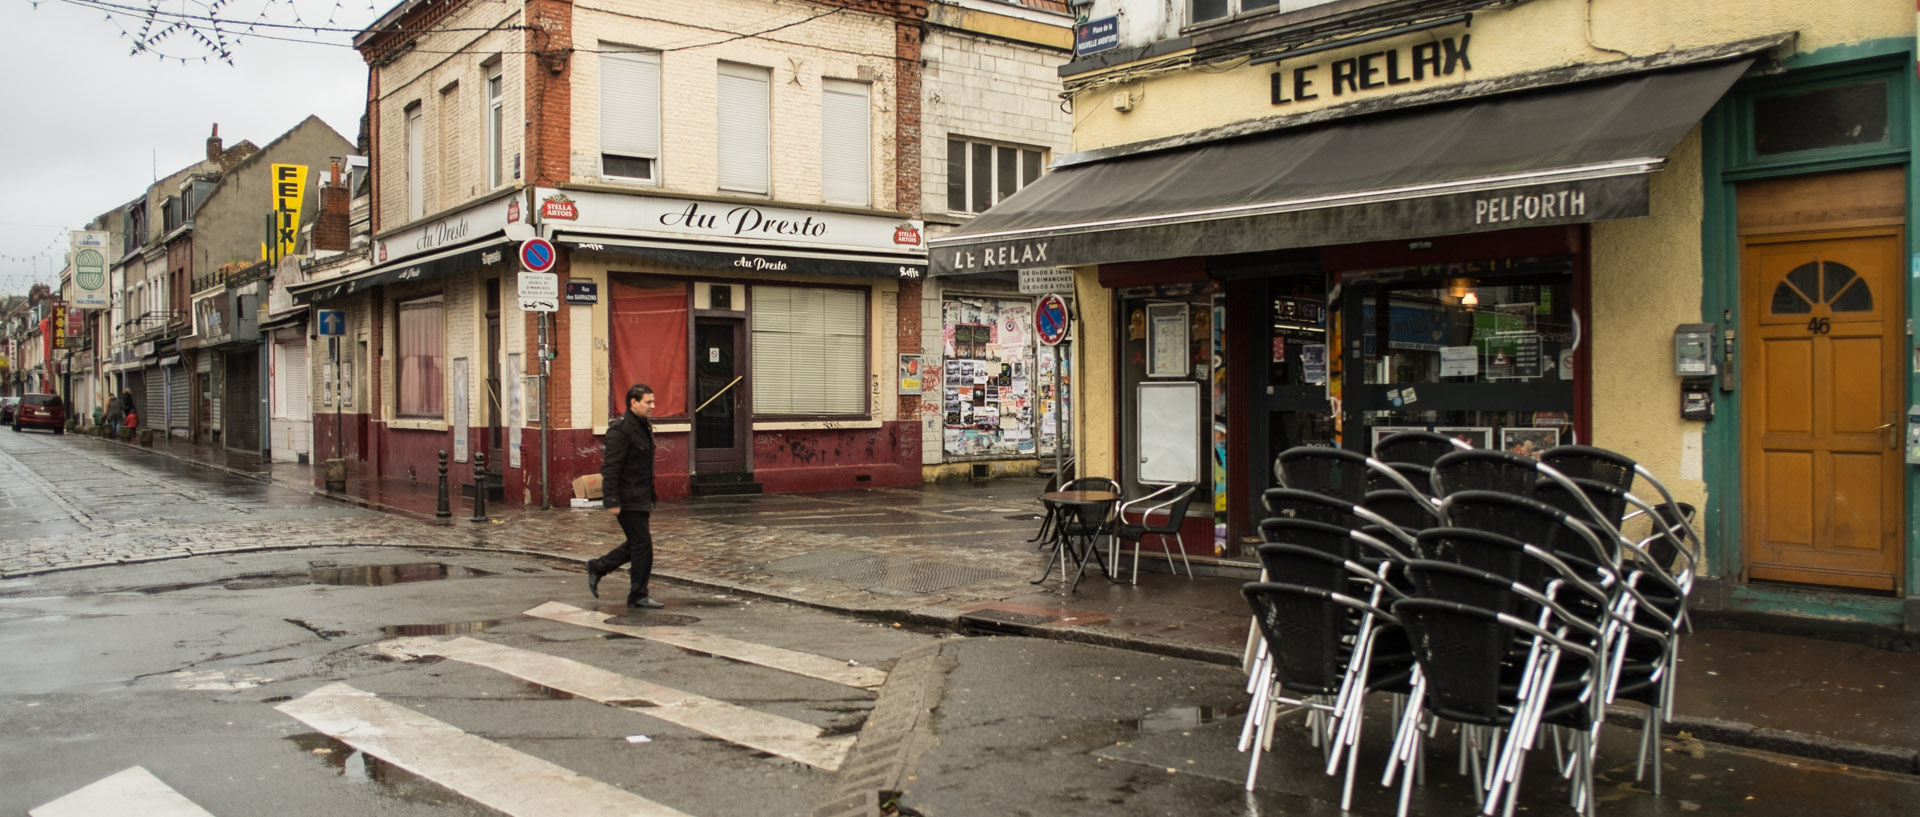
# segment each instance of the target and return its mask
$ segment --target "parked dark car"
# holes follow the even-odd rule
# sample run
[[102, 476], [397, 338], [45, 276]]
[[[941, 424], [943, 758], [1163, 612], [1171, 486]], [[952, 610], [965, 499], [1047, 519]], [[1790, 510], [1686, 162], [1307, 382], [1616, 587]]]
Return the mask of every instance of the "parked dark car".
[[12, 421], [18, 405], [19, 405], [21, 398], [17, 396], [0, 396], [0, 424], [10, 424]]
[[12, 429], [17, 433], [24, 427], [37, 427], [50, 429], [57, 434], [63, 434], [66, 419], [64, 403], [58, 395], [48, 394], [27, 394], [22, 397], [12, 419]]

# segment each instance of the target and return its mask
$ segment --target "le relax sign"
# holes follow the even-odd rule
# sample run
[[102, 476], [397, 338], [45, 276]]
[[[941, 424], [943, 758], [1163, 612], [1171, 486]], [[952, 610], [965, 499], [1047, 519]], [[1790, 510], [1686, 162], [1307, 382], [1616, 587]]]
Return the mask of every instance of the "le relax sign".
[[1277, 107], [1329, 97], [1338, 97], [1386, 87], [1408, 85], [1472, 71], [1469, 49], [1471, 34], [1414, 43], [1397, 48], [1369, 52], [1346, 58], [1322, 62], [1283, 63], [1270, 77], [1270, 102]]

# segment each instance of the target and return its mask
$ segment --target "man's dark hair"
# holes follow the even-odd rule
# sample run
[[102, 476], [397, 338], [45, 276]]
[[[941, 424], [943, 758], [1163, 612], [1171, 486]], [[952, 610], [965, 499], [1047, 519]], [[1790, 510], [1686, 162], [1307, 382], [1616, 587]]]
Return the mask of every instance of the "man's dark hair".
[[629, 402], [643, 399], [647, 396], [655, 392], [649, 385], [642, 383], [631, 385], [626, 394], [626, 400]]

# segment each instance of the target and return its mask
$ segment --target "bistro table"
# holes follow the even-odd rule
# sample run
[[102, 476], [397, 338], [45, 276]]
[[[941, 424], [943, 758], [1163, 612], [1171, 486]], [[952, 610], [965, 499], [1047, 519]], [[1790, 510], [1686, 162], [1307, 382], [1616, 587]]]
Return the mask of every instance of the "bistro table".
[[[1098, 537], [1111, 534], [1108, 518], [1114, 505], [1120, 498], [1117, 493], [1097, 490], [1066, 490], [1039, 494], [1040, 501], [1049, 508], [1051, 521], [1048, 542], [1052, 550], [1043, 574], [1030, 583], [1037, 584], [1045, 582], [1056, 562], [1060, 563], [1063, 582], [1067, 582], [1066, 593], [1073, 594], [1091, 556], [1098, 551]], [[1065, 567], [1069, 558], [1075, 560], [1076, 568], [1073, 578], [1067, 579]], [[1096, 566], [1111, 580], [1111, 573], [1095, 559]]]

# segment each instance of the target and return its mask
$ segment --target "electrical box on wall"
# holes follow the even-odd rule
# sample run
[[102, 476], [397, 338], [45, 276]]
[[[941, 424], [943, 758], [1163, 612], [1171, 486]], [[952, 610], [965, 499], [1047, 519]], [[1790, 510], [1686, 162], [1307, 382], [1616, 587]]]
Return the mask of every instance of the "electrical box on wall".
[[1920, 405], [1913, 405], [1908, 408], [1907, 414], [1905, 452], [1905, 463], [1912, 465], [1920, 465]]
[[1710, 324], [1682, 324], [1676, 327], [1674, 338], [1674, 355], [1675, 375], [1682, 377], [1708, 376], [1717, 373], [1713, 357], [1714, 326]]

